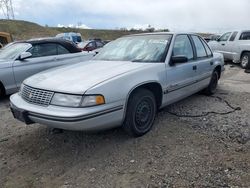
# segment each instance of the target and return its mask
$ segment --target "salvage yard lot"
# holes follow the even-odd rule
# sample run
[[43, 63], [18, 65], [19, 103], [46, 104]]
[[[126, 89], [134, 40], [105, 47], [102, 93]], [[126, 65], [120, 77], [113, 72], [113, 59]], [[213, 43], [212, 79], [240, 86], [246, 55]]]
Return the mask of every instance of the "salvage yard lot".
[[[50, 130], [44, 126], [36, 125], [26, 126], [13, 118], [8, 107], [8, 98], [0, 99], [0, 187], [131, 187], [232, 187], [236, 186], [243, 187], [250, 187], [250, 78], [250, 74], [245, 74], [242, 69], [236, 66], [227, 65], [216, 95], [222, 99], [197, 94], [164, 109], [158, 115], [153, 130], [145, 136], [136, 139], [130, 138], [119, 129], [92, 134], [68, 131], [58, 134], [52, 134]], [[192, 118], [178, 116], [194, 116], [209, 112], [218, 112], [222, 113], [231, 111], [230, 106], [242, 108], [230, 114], [222, 115], [211, 113], [206, 116]]]

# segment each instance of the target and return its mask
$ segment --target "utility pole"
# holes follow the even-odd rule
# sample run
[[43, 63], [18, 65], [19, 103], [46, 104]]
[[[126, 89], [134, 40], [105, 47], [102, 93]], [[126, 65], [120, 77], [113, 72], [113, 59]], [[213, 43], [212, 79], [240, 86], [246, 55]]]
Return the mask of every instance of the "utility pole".
[[5, 17], [5, 19], [15, 19], [14, 15], [14, 11], [13, 7], [12, 0], [0, 0], [0, 7], [2, 12]]

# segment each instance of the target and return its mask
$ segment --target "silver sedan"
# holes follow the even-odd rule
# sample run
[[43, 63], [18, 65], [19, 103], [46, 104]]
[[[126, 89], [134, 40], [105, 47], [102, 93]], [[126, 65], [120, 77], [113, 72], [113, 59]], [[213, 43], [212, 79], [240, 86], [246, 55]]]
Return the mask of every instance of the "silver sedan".
[[11, 96], [11, 107], [14, 117], [28, 124], [34, 123], [38, 123], [61, 129], [90, 131], [101, 130], [114, 127], [121, 126], [130, 134], [134, 136], [140, 136], [146, 133], [152, 128], [157, 110], [202, 90], [209, 95], [215, 93], [218, 81], [224, 68], [224, 60], [222, 55], [217, 53], [213, 53], [205, 41], [200, 37], [194, 34], [180, 33], [156, 33], [152, 34], [144, 34], [128, 36], [120, 38], [106, 45], [95, 58], [87, 63], [81, 63], [66, 67], [62, 67], [35, 75], [25, 80], [22, 85], [20, 92]]

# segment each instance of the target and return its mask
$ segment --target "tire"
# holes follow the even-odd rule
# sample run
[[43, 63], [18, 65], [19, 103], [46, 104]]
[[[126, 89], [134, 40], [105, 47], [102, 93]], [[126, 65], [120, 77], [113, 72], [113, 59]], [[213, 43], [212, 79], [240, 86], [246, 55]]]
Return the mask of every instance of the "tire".
[[0, 97], [1, 99], [4, 95], [5, 97], [5, 91], [4, 87], [1, 83], [0, 81]]
[[244, 69], [246, 69], [246, 68], [250, 69], [250, 52], [244, 52], [242, 55], [240, 65], [241, 63], [241, 67]]
[[205, 94], [209, 96], [214, 94], [216, 91], [218, 83], [219, 78], [219, 74], [217, 70], [215, 70], [212, 75], [210, 82], [208, 86], [204, 91]]
[[145, 134], [150, 131], [153, 125], [156, 114], [157, 109], [155, 96], [154, 96], [152, 92], [146, 89], [139, 89], [135, 91], [134, 91], [130, 97], [129, 98], [127, 106], [126, 115], [124, 122], [122, 127], [130, 136], [137, 137], [141, 136]]

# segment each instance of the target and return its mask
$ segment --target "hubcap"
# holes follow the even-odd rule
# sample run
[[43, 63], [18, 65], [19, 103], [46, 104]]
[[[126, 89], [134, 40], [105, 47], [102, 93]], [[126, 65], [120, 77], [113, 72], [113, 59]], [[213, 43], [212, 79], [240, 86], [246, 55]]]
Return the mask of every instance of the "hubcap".
[[152, 119], [152, 115], [153, 111], [151, 101], [148, 99], [143, 99], [137, 106], [135, 116], [135, 122], [137, 125], [137, 127], [138, 129], [143, 131], [143, 130], [147, 129], [150, 124]]
[[248, 56], [243, 56], [242, 59], [242, 66], [245, 67], [247, 66], [249, 60]]

